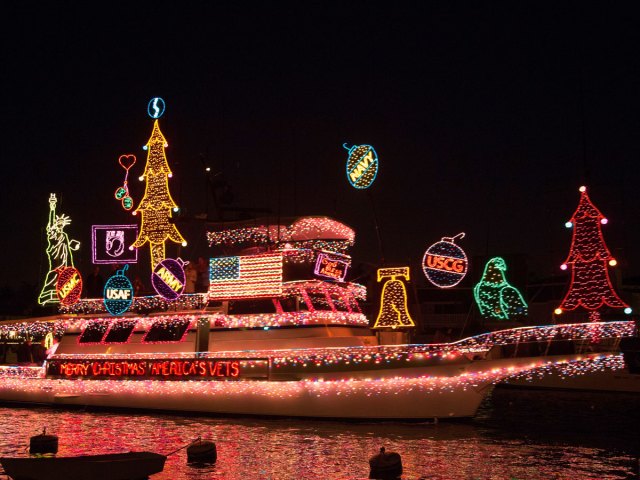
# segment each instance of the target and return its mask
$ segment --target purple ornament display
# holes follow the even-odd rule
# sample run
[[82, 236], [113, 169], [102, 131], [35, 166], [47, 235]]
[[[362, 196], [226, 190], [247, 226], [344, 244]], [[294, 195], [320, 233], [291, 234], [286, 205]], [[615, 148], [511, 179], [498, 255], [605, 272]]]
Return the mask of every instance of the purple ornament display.
[[185, 262], [179, 258], [175, 259], [165, 259], [158, 263], [154, 269], [151, 278], [152, 285], [158, 294], [167, 300], [177, 300], [185, 289], [186, 277], [184, 266], [189, 262]]

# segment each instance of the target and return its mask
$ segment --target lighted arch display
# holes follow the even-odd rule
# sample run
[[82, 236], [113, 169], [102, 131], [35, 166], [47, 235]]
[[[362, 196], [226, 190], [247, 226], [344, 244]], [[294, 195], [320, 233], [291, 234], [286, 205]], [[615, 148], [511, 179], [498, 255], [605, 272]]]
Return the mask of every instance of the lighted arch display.
[[345, 144], [342, 146], [349, 151], [349, 155], [346, 166], [346, 172], [348, 180], [353, 187], [359, 189], [365, 189], [371, 186], [377, 175], [378, 169], [378, 157], [376, 152], [372, 146], [368, 145], [356, 145], [349, 147]]

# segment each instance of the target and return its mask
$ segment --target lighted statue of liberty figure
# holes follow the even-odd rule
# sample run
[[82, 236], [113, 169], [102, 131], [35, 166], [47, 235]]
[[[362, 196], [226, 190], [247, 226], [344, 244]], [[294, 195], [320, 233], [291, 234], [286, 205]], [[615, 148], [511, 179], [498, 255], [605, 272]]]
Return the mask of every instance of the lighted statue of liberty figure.
[[46, 251], [49, 264], [49, 269], [42, 289], [37, 302], [42, 305], [49, 303], [58, 303], [59, 301], [56, 291], [56, 286], [58, 275], [58, 269], [69, 266], [74, 266], [72, 252], [79, 250], [80, 242], [76, 240], [70, 240], [64, 228], [71, 223], [71, 219], [65, 215], [56, 215], [55, 210], [57, 202], [56, 194], [51, 193], [49, 199], [49, 203], [50, 209], [48, 223], [46, 228], [48, 245]]

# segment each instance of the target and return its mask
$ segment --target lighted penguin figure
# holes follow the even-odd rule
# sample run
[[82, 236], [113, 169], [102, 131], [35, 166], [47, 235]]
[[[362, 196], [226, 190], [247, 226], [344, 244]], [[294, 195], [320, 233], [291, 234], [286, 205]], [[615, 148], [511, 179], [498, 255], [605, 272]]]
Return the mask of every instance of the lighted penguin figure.
[[494, 257], [487, 262], [481, 279], [474, 289], [474, 293], [475, 299], [481, 313], [485, 317], [489, 317], [501, 320], [506, 320], [515, 315], [522, 316], [526, 315], [528, 310], [527, 304], [519, 291], [508, 283], [505, 277], [505, 272], [507, 268], [505, 261], [499, 257]]
[[380, 310], [373, 329], [384, 328], [415, 327], [415, 324], [410, 315], [407, 306], [407, 294], [404, 282], [399, 279], [403, 278], [408, 281], [410, 277], [409, 267], [401, 267], [397, 268], [384, 268], [378, 269], [377, 276], [377, 282], [390, 277], [383, 286], [380, 303]]

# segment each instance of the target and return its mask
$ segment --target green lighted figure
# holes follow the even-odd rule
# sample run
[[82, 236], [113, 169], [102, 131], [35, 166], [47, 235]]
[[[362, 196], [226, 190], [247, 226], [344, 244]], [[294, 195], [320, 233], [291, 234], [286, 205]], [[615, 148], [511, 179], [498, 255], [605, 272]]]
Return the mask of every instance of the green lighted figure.
[[486, 264], [481, 281], [474, 287], [474, 296], [482, 316], [502, 320], [507, 320], [514, 316], [523, 316], [527, 315], [528, 307], [519, 290], [509, 284], [506, 279], [504, 273], [507, 269], [504, 259], [498, 257], [494, 257]]
[[74, 266], [73, 261], [72, 252], [79, 250], [80, 242], [76, 240], [70, 240], [64, 228], [71, 223], [71, 219], [65, 215], [56, 215], [55, 212], [57, 201], [56, 195], [52, 193], [49, 198], [49, 203], [50, 209], [48, 223], [46, 228], [48, 245], [46, 251], [49, 264], [49, 270], [37, 302], [42, 305], [49, 303], [60, 303], [56, 291], [56, 285], [58, 277], [58, 269], [70, 266]]

